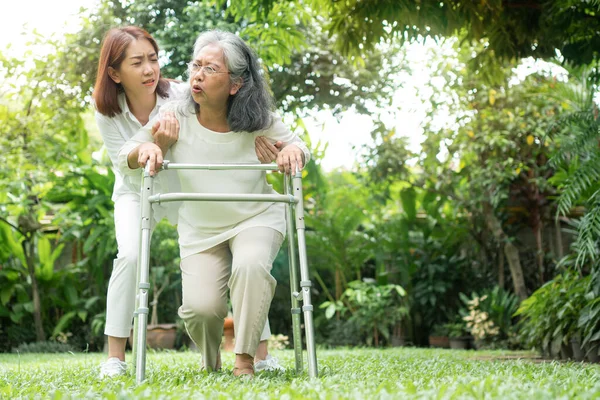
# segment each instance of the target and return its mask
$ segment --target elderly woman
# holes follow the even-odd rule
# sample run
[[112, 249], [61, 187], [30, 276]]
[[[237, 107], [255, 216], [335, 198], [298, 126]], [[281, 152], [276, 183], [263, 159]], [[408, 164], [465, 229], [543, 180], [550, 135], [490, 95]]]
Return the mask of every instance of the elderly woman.
[[[221, 365], [219, 351], [224, 319], [227, 313], [227, 291], [230, 291], [236, 339], [234, 376], [254, 374], [253, 361], [277, 282], [271, 275], [272, 263], [282, 243], [285, 233], [284, 205], [280, 203], [200, 202], [186, 202], [180, 207], [178, 224], [183, 290], [183, 300], [179, 312], [191, 337], [202, 353], [207, 370], [219, 369]], [[294, 172], [296, 167], [302, 168], [310, 157], [307, 147], [296, 135], [289, 131], [273, 112], [273, 102], [256, 55], [244, 41], [232, 33], [209, 30], [197, 38], [189, 68], [190, 93], [187, 101], [174, 102], [163, 106], [163, 110], [174, 110], [179, 126], [179, 138], [170, 148], [172, 161], [179, 163], [259, 163], [255, 150], [255, 139], [263, 135], [272, 143], [280, 141], [283, 147], [277, 156], [277, 163], [281, 172]], [[275, 192], [267, 182], [265, 171], [199, 171], [179, 170], [179, 177], [183, 191], [201, 193], [245, 193], [266, 194]], [[153, 143], [152, 133], [147, 129], [143, 129], [120, 150], [118, 166], [125, 171], [149, 164], [152, 175], [163, 162], [163, 149]], [[161, 126], [161, 136], [175, 135], [177, 122], [167, 119]]]

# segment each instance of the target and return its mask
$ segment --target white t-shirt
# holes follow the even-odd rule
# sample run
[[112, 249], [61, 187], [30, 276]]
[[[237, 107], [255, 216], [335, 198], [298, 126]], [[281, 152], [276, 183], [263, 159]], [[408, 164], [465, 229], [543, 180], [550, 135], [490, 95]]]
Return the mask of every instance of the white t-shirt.
[[[152, 124], [152, 120], [158, 116], [160, 108], [169, 101], [181, 98], [189, 89], [189, 84], [185, 82], [178, 83], [170, 82], [169, 97], [163, 98], [157, 95], [156, 104], [150, 115], [149, 122], [144, 126], [140, 123], [130, 110], [124, 93], [119, 94], [118, 99], [122, 112], [112, 117], [105, 116], [96, 111], [95, 116], [96, 122], [103, 139], [109, 157], [113, 165], [113, 171], [115, 175], [115, 183], [113, 189], [112, 201], [116, 201], [122, 194], [140, 194], [141, 182], [141, 175], [138, 170], [128, 174], [117, 167], [119, 150], [129, 140], [143, 127], [150, 131]], [[178, 191], [179, 187], [176, 173], [172, 171], [167, 171], [154, 181], [157, 188], [168, 187], [170, 191]], [[168, 213], [168, 219], [175, 224], [177, 211], [177, 207], [153, 207], [156, 219], [159, 220]]]
[[[178, 225], [180, 249], [182, 258], [211, 248], [229, 239], [245, 229], [258, 226], [271, 227], [285, 236], [286, 229], [285, 218], [285, 207], [283, 203], [256, 202], [225, 202], [185, 201], [179, 209], [179, 221]], [[212, 131], [202, 126], [198, 121], [194, 109], [184, 112], [178, 111], [177, 115], [180, 125], [179, 140], [170, 148], [171, 156], [170, 161], [178, 163], [201, 163], [205, 164], [236, 163], [259, 164], [255, 149], [255, 137], [264, 136], [273, 142], [282, 141], [285, 145], [294, 143], [305, 152], [305, 162], [309, 161], [309, 153], [306, 146], [299, 137], [288, 130], [280, 118], [274, 115], [272, 126], [265, 130], [254, 132], [233, 132], [221, 133]], [[276, 193], [266, 180], [266, 171], [228, 170], [177, 170], [183, 193], [223, 193], [268, 194]], [[118, 163], [121, 170], [128, 171], [127, 155], [139, 144], [153, 140], [149, 129], [145, 126], [120, 150]]]

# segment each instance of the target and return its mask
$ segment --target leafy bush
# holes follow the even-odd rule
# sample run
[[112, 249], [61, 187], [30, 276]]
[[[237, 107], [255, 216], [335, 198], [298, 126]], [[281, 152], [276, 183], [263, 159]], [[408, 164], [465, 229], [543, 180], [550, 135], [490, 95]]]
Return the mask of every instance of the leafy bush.
[[[467, 311], [462, 311], [464, 321], [468, 330], [481, 345], [496, 347], [514, 347], [515, 328], [513, 322], [513, 314], [517, 311], [519, 304], [519, 299], [515, 294], [504, 290], [498, 286], [485, 291], [480, 295], [475, 292], [472, 293], [470, 299], [462, 293], [460, 295], [462, 302], [467, 306]], [[511, 342], [509, 346], [509, 338]]]
[[464, 322], [453, 322], [445, 324], [444, 323], [444, 327], [447, 332], [448, 336], [452, 338], [456, 338], [463, 337], [468, 335], [468, 331], [466, 326]]
[[326, 318], [332, 318], [337, 311], [343, 317], [355, 323], [366, 336], [366, 344], [378, 346], [380, 333], [388, 341], [390, 341], [392, 330], [395, 326], [408, 316], [408, 307], [403, 299], [407, 294], [401, 286], [392, 284], [382, 285], [377, 285], [374, 280], [352, 281], [338, 302], [324, 302], [320, 307], [326, 309]]
[[46, 341], [42, 342], [25, 343], [20, 345], [12, 349], [12, 353], [60, 353], [75, 352], [75, 350], [70, 344], [66, 343], [62, 343], [54, 341]]
[[581, 345], [585, 347], [594, 342], [600, 341], [600, 275], [596, 274], [593, 278], [589, 278], [590, 280], [589, 290], [585, 295], [586, 303], [579, 315], [577, 323], [578, 333], [581, 341]]
[[590, 277], [581, 278], [577, 272], [568, 271], [556, 277], [534, 292], [528, 299], [524, 300], [515, 315], [523, 317], [518, 325], [520, 339], [527, 347], [539, 349], [545, 355], [558, 355], [562, 345], [568, 345], [571, 338], [577, 337], [580, 333], [578, 327], [580, 316], [586, 305], [586, 290], [589, 285]]
[[354, 347], [365, 343], [365, 339], [358, 326], [353, 321], [333, 319], [319, 318], [315, 318], [315, 332], [316, 342], [320, 345], [331, 348], [336, 347]]

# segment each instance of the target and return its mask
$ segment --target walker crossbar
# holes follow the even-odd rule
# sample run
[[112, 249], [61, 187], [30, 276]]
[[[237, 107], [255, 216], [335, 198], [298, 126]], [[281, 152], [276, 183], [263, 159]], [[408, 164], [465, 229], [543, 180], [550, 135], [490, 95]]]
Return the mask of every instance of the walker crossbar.
[[183, 169], [206, 170], [254, 170], [275, 171], [279, 170], [277, 164], [196, 164], [176, 163], [172, 163], [168, 160], [164, 160], [163, 163], [162, 169]]
[[292, 195], [286, 195], [250, 194], [245, 195], [241, 194], [230, 194], [208, 193], [169, 193], [167, 194], [158, 194], [149, 196], [148, 200], [152, 203], [158, 203], [180, 201], [212, 201], [227, 202], [231, 201], [242, 202], [273, 202], [290, 203], [294, 204], [298, 201]]
[[[180, 201], [231, 201], [254, 202], [276, 202], [287, 203], [286, 214], [289, 258], [291, 299], [291, 309], [296, 372], [301, 373], [303, 369], [302, 351], [301, 318], [303, 313], [306, 339], [306, 347], [308, 358], [308, 375], [312, 378], [317, 377], [318, 373], [315, 342], [314, 338], [313, 309], [311, 299], [309, 274], [306, 251], [302, 183], [302, 173], [298, 169], [294, 176], [284, 175], [284, 194], [177, 193], [157, 194], [151, 195], [154, 183], [148, 164], [144, 170], [141, 191], [141, 232], [136, 285], [137, 291], [134, 316], [133, 353], [136, 382], [140, 383], [145, 380], [146, 358], [146, 334], [148, 319], [148, 292], [150, 288], [149, 275], [151, 224], [153, 216], [152, 203], [158, 203]], [[277, 164], [177, 164], [164, 160], [162, 169], [227, 170], [250, 170], [273, 171], [278, 170]], [[299, 263], [300, 276], [298, 280], [297, 262]], [[299, 248], [296, 254], [295, 241]]]

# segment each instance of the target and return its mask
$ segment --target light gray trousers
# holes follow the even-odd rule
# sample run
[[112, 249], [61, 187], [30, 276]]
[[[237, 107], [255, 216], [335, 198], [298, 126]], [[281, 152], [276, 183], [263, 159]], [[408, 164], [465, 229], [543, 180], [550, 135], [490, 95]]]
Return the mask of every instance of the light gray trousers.
[[214, 369], [223, 333], [223, 323], [228, 311], [227, 300], [227, 292], [229, 289], [233, 311], [235, 342], [234, 353], [239, 354], [248, 354], [253, 357], [261, 338], [261, 333], [265, 333], [269, 308], [275, 291], [276, 281], [271, 274], [272, 264], [283, 241], [282, 234], [271, 228], [264, 227], [248, 228], [227, 241], [203, 252], [186, 257], [181, 261], [183, 301], [178, 314], [184, 321], [188, 333], [201, 352], [206, 369]]

